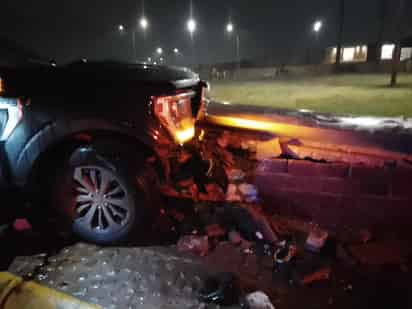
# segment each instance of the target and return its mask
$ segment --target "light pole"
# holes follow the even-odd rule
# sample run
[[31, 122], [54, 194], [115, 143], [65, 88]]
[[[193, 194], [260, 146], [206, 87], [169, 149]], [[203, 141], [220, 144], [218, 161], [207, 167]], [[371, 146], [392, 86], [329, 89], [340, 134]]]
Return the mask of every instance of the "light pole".
[[141, 8], [142, 14], [138, 22], [138, 23], [143, 35], [143, 40], [142, 49], [145, 50], [146, 42], [146, 36], [147, 30], [149, 27], [149, 21], [146, 16], [145, 9], [145, 1], [143, 0], [141, 2]]
[[190, 0], [190, 13], [189, 18], [186, 25], [187, 31], [189, 32], [191, 41], [191, 48], [192, 58], [193, 66], [195, 63], [195, 54], [194, 35], [195, 31], [196, 33], [197, 27], [197, 23], [193, 16], [193, 4], [192, 0]]
[[[238, 32], [236, 30], [235, 41], [236, 51], [236, 55], [237, 69], [240, 69], [241, 64], [240, 55], [240, 36]], [[229, 22], [226, 26], [226, 32], [230, 35], [232, 35], [235, 31], [235, 27], [233, 23], [231, 22]]]
[[180, 51], [178, 48], [174, 48], [173, 51], [175, 61], [175, 65], [178, 65], [178, 60], [179, 56], [180, 54], [181, 56]]
[[323, 28], [324, 24], [322, 20], [317, 20], [313, 23], [312, 28], [312, 29], [315, 35], [315, 45], [314, 50], [315, 56], [316, 58], [316, 50], [318, 43], [319, 39], [319, 35]]
[[[136, 58], [136, 46], [135, 39], [134, 30], [131, 31], [132, 41], [131, 39], [132, 47], [132, 62], [135, 62]], [[120, 23], [117, 27], [118, 32], [122, 35], [126, 33], [127, 34], [125, 26], [121, 24]]]

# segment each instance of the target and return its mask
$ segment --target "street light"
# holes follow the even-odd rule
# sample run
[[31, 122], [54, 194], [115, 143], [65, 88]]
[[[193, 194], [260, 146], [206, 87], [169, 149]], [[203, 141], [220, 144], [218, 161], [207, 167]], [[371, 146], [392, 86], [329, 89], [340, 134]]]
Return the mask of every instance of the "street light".
[[314, 22], [313, 26], [313, 30], [315, 33], [319, 33], [321, 30], [323, 26], [323, 22], [319, 20], [318, 20]]
[[125, 29], [125, 27], [124, 26], [120, 24], [119, 26], [118, 24], [118, 28], [119, 32], [123, 32]]
[[[240, 61], [241, 63], [240, 56], [240, 36], [237, 30], [236, 32], [235, 42], [236, 46], [236, 54], [237, 68], [240, 69]], [[226, 32], [230, 35], [231, 35], [235, 32], [235, 28], [233, 23], [231, 22], [229, 22], [226, 26]]]
[[[313, 30], [315, 37], [315, 44], [318, 45], [317, 44], [319, 40], [319, 36], [324, 24], [323, 25], [323, 21], [319, 20], [316, 20], [313, 24]], [[308, 63], [315, 62], [317, 61], [315, 60], [317, 56], [316, 54], [317, 46], [313, 46], [314, 59], [312, 61], [311, 58], [311, 51], [309, 47], [308, 52]]]
[[144, 16], [142, 16], [139, 21], [140, 26], [143, 31], [144, 31], [148, 28], [149, 24], [147, 18]]
[[226, 31], [229, 33], [232, 33], [234, 31], [234, 27], [233, 23], [229, 22], [226, 27]]
[[173, 51], [175, 54], [178, 54], [179, 52], [178, 48], [174, 48]]
[[192, 18], [190, 18], [187, 23], [187, 29], [192, 36], [193, 34], [196, 30], [197, 26], [196, 21]]
[[156, 51], [158, 55], [162, 55], [163, 53], [163, 49], [160, 47], [158, 47]]

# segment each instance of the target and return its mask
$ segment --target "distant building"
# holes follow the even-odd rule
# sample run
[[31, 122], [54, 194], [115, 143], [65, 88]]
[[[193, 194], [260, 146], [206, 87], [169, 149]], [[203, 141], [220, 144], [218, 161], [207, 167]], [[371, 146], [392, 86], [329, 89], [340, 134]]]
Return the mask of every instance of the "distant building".
[[[341, 63], [357, 63], [379, 61], [384, 61], [391, 60], [395, 48], [395, 44], [389, 42], [382, 45], [381, 48], [378, 48], [378, 44], [367, 44], [369, 45], [362, 44], [344, 45], [342, 48], [341, 59]], [[401, 52], [401, 61], [404, 61], [412, 59], [412, 36], [404, 39], [401, 44], [402, 47]], [[324, 62], [328, 64], [333, 64], [336, 60], [337, 47], [330, 47], [326, 49], [326, 54]]]

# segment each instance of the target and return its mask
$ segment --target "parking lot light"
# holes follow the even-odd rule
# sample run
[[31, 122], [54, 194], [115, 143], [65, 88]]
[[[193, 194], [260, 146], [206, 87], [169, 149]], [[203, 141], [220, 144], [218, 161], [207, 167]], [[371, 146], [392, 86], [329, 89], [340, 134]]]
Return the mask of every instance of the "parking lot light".
[[228, 33], [233, 33], [234, 29], [234, 27], [233, 23], [229, 22], [226, 27], [227, 34]]

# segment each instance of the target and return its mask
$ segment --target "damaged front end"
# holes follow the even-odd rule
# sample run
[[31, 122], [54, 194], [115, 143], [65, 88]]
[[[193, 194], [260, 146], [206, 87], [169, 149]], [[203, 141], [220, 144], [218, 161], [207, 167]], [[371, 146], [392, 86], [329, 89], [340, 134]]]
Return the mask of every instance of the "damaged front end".
[[208, 88], [207, 83], [201, 82], [199, 88], [194, 90], [182, 90], [173, 95], [152, 97], [152, 108], [154, 116], [158, 119], [162, 127], [166, 130], [170, 137], [166, 142], [159, 141], [155, 148], [156, 153], [161, 163], [164, 174], [164, 182], [161, 189], [164, 195], [182, 198], [189, 198], [194, 200], [207, 199], [220, 200], [224, 199], [228, 184], [226, 173], [224, 169], [226, 164], [221, 155], [207, 145], [205, 138], [205, 130], [196, 128], [197, 121], [204, 118], [207, 101], [206, 97]]

